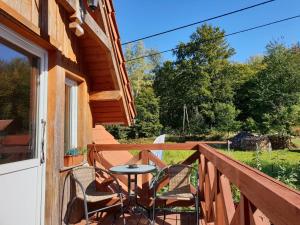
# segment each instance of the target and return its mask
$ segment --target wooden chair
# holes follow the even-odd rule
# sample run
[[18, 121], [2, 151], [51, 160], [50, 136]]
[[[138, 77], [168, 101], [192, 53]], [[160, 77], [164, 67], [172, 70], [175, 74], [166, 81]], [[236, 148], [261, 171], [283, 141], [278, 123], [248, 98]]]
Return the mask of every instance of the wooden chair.
[[[166, 216], [166, 211], [177, 212], [182, 212], [179, 210], [172, 210], [172, 208], [167, 208], [165, 203], [164, 208], [156, 208], [156, 200], [160, 199], [165, 201], [170, 200], [191, 201], [195, 201], [195, 210], [197, 223], [195, 224], [199, 225], [199, 196], [198, 192], [199, 188], [199, 180], [198, 171], [190, 165], [176, 164], [178, 165], [172, 165], [165, 168], [160, 171], [155, 177], [152, 184], [153, 184], [154, 195], [153, 198], [153, 211], [152, 217], [153, 215], [152, 221], [153, 225], [155, 225], [155, 214], [158, 209], [164, 212], [164, 223]], [[162, 193], [158, 195], [156, 190], [161, 178], [166, 177], [164, 176], [168, 176], [169, 182], [168, 191]], [[197, 181], [197, 187], [193, 193], [191, 183], [191, 178], [192, 172], [195, 172]]]
[[[76, 196], [72, 199], [71, 204], [78, 198], [82, 200], [84, 205], [84, 212], [87, 225], [89, 224], [89, 216], [95, 213], [102, 212], [110, 208], [119, 206], [121, 213], [123, 217], [123, 224], [126, 224], [125, 218], [123, 210], [123, 197], [119, 183], [117, 179], [108, 171], [102, 169], [89, 166], [81, 166], [83, 167], [74, 168], [70, 174], [71, 178], [75, 183], [76, 192]], [[104, 177], [103, 175], [109, 179], [111, 179], [116, 185], [117, 190], [105, 191], [98, 191], [96, 187], [96, 175]], [[117, 202], [115, 204], [101, 208], [92, 211], [88, 211], [88, 203], [95, 203], [111, 199], [117, 199]], [[115, 222], [116, 217], [113, 221]]]

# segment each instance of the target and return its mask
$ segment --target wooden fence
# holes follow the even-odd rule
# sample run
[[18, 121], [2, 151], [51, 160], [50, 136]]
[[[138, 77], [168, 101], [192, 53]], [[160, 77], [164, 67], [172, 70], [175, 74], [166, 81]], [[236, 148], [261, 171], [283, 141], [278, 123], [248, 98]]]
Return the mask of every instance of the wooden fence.
[[[198, 171], [200, 179], [200, 204], [202, 215], [202, 224], [229, 225], [295, 225], [300, 224], [300, 192], [291, 189], [282, 183], [253, 168], [232, 159], [209, 146], [210, 142], [191, 142], [180, 144], [117, 144], [95, 145], [88, 145], [89, 153], [89, 159], [91, 163], [98, 161], [106, 168], [110, 168], [112, 166], [108, 161], [101, 157], [101, 151], [120, 151], [139, 150], [139, 154], [133, 157], [128, 163], [140, 162], [147, 165], [150, 161], [154, 162], [159, 169], [163, 168], [167, 165], [150, 152], [158, 149], [175, 151], [180, 150], [188, 150], [193, 151], [189, 157], [181, 163], [188, 164], [198, 163]], [[152, 191], [149, 186], [150, 175], [142, 175], [142, 183], [140, 187], [143, 191], [143, 198], [146, 204], [151, 204]], [[239, 190], [240, 196], [239, 201], [234, 202], [232, 193], [233, 185]], [[166, 176], [158, 187], [160, 189], [168, 184], [168, 179]], [[120, 181], [126, 184], [127, 180], [126, 177], [119, 176]], [[175, 204], [173, 201], [168, 204]]]

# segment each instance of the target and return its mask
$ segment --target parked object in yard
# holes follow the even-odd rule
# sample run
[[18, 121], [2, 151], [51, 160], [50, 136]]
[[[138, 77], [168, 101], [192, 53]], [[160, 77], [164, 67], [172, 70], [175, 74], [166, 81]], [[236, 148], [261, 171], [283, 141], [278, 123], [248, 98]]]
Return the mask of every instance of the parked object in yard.
[[291, 137], [288, 135], [282, 135], [276, 134], [274, 135], [269, 135], [268, 137], [272, 145], [272, 148], [276, 150], [281, 149], [290, 148], [294, 147], [292, 146]]
[[252, 151], [259, 150], [271, 150], [273, 146], [272, 146], [270, 141], [268, 137], [263, 135], [261, 136], [255, 135], [249, 132], [241, 131], [243, 132], [238, 133], [236, 136], [231, 139], [231, 146], [233, 149], [246, 150]]

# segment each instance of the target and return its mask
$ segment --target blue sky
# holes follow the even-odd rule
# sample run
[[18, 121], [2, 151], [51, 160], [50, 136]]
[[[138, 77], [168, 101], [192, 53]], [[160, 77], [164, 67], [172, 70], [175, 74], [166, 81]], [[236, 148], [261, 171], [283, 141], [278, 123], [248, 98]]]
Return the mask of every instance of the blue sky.
[[[197, 21], [262, 2], [265, 0], [261, 0], [187, 0], [114, 0], [116, 15], [122, 42], [126, 42], [141, 37]], [[251, 56], [264, 54], [266, 45], [271, 41], [280, 41], [288, 45], [295, 43], [300, 41], [300, 18], [294, 20], [285, 22], [268, 27], [227, 38], [230, 45], [236, 49], [236, 55], [232, 57], [233, 61], [245, 62]], [[229, 33], [281, 19], [300, 14], [300, 0], [276, 0], [276, 1], [256, 8], [209, 22], [213, 25], [219, 26]], [[154, 48], [160, 51], [169, 49], [174, 47], [181, 41], [185, 42], [189, 40], [189, 36], [196, 30], [195, 26], [161, 36], [146, 40], [144, 41], [146, 48]], [[172, 53], [163, 54], [164, 59], [172, 59]]]
[[0, 60], [3, 60], [8, 61], [12, 59], [13, 58], [19, 57], [20, 58], [25, 57], [25, 56], [18, 52], [12, 49], [1, 43], [0, 44]]

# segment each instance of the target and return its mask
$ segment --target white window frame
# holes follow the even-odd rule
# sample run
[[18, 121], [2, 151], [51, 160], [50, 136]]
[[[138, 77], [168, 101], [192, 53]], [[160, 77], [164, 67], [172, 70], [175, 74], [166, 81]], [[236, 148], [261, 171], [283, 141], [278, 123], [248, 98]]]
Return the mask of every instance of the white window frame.
[[78, 125], [78, 84], [77, 82], [66, 77], [65, 80], [65, 82], [66, 86], [70, 87], [70, 106], [69, 110], [70, 114], [70, 122], [69, 120], [70, 128], [70, 135], [69, 133], [70, 139], [70, 147], [73, 148], [77, 148], [78, 140], [78, 131], [77, 133]]

